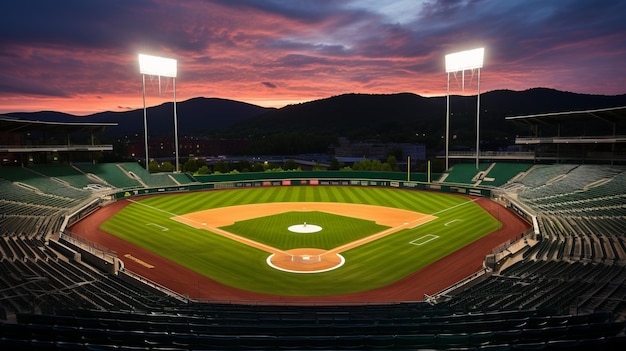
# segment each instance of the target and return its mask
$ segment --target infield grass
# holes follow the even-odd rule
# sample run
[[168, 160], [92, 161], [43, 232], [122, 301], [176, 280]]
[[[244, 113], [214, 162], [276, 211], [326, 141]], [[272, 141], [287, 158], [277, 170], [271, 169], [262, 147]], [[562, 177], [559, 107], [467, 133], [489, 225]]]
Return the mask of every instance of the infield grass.
[[[280, 214], [267, 216], [259, 218], [240, 221], [232, 225], [222, 227], [220, 228], [261, 243], [269, 245], [282, 250], [301, 248], [317, 248], [329, 250], [384, 230], [389, 227], [376, 224], [374, 221], [370, 221], [316, 211], [293, 211]], [[321, 226], [321, 232], [309, 233], [295, 233], [288, 230], [288, 226], [305, 223]]]
[[[295, 186], [240, 189], [187, 193], [156, 196], [137, 200], [103, 223], [101, 229], [226, 285], [245, 290], [276, 295], [307, 296], [335, 295], [369, 290], [390, 284], [440, 259], [499, 228], [501, 224], [467, 197], [447, 194], [385, 188], [373, 188], [338, 186]], [[356, 203], [399, 208], [436, 216], [436, 219], [411, 229], [407, 229], [343, 252], [347, 262], [338, 269], [322, 273], [300, 274], [276, 270], [266, 264], [267, 252], [200, 229], [172, 220], [173, 216], [219, 207], [272, 202], [308, 202], [313, 201]], [[315, 242], [293, 242], [304, 239], [288, 231], [287, 226], [303, 222], [300, 218], [285, 214], [235, 223], [231, 229], [254, 236], [265, 227], [272, 229], [270, 245], [282, 248], [295, 248], [301, 245], [328, 249], [339, 245], [335, 243], [354, 240], [385, 227], [368, 221], [334, 215], [322, 216], [334, 223], [323, 226], [324, 230], [332, 228], [343, 238], [324, 239], [320, 236], [309, 236], [306, 240], [320, 238]], [[439, 237], [422, 245], [415, 245], [411, 242], [427, 235]], [[259, 241], [266, 239], [255, 237]]]

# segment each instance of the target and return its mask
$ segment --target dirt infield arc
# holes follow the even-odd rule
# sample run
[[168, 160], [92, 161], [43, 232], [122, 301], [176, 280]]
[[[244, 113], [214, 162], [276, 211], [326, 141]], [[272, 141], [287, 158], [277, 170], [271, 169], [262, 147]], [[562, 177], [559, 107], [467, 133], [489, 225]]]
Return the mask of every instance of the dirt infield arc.
[[[73, 233], [115, 251], [124, 263], [125, 268], [192, 298], [198, 298], [210, 301], [260, 301], [268, 303], [296, 303], [300, 304], [315, 303], [365, 303], [411, 301], [421, 301], [425, 294], [431, 295], [457, 282], [482, 268], [485, 255], [489, 254], [493, 248], [507, 241], [515, 238], [528, 229], [529, 225], [511, 211], [486, 198], [479, 198], [475, 202], [502, 223], [502, 227], [498, 230], [414, 273], [390, 285], [367, 291], [339, 295], [310, 297], [273, 295], [242, 290], [221, 284], [209, 278], [142, 248], [125, 241], [99, 229], [100, 224], [132, 202], [122, 200], [99, 209], [91, 215], [69, 228]], [[128, 254], [150, 263], [155, 267], [150, 268], [124, 256]], [[177, 277], [174, 282], [166, 278]]]
[[[338, 267], [344, 262], [340, 253], [408, 228], [412, 228], [432, 220], [438, 217], [407, 210], [380, 206], [359, 204], [323, 202], [280, 202], [272, 203], [232, 206], [194, 212], [172, 218], [172, 219], [199, 229], [205, 229], [211, 232], [265, 251], [271, 254], [268, 262], [272, 267], [294, 273], [313, 273], [327, 271]], [[299, 248], [286, 251], [231, 233], [219, 228], [240, 221], [282, 213], [290, 211], [317, 211], [374, 221], [378, 224], [390, 227], [390, 228], [366, 237], [329, 250], [322, 250], [314, 248]], [[303, 258], [298, 260], [293, 257]]]

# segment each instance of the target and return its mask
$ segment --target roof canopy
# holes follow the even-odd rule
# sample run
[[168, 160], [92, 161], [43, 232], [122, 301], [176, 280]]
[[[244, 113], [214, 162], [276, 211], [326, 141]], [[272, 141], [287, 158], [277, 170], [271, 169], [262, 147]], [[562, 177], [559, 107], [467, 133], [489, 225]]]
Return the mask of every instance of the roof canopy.
[[614, 123], [620, 120], [626, 120], [626, 106], [618, 107], [595, 109], [575, 111], [550, 113], [529, 115], [505, 117], [507, 121], [519, 122], [527, 124], [537, 124], [541, 123], [556, 124], [561, 122], [565, 122], [579, 120], [592, 120], [596, 119], [611, 123]]
[[36, 131], [44, 131], [52, 133], [78, 133], [82, 132], [91, 133], [100, 133], [110, 128], [119, 125], [116, 123], [102, 123], [80, 122], [58, 122], [38, 121], [26, 120], [0, 115], [0, 132], [17, 133]]

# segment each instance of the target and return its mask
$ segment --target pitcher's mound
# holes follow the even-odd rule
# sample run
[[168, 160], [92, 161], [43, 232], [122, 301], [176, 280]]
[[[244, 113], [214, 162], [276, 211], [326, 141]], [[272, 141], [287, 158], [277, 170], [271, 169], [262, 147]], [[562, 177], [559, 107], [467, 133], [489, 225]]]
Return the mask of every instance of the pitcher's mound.
[[313, 248], [290, 249], [284, 253], [277, 253], [270, 255], [267, 259], [267, 264], [276, 269], [293, 273], [319, 273], [329, 271], [340, 267], [346, 262], [342, 255], [334, 253], [330, 253], [326, 250]]
[[309, 224], [305, 223], [303, 224], [293, 225], [288, 227], [288, 230], [292, 232], [299, 233], [313, 233], [318, 232], [322, 230], [322, 227], [317, 225]]

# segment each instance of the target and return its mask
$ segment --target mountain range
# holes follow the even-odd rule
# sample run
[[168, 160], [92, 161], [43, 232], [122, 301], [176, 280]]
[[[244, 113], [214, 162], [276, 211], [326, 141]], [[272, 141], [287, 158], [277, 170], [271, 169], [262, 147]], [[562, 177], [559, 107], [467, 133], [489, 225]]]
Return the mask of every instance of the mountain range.
[[[199, 97], [176, 103], [179, 131], [181, 135], [202, 133], [218, 129], [226, 128], [239, 121], [261, 115], [273, 109], [227, 99]], [[64, 122], [118, 123], [116, 127], [110, 129], [103, 135], [114, 137], [137, 134], [144, 135], [143, 108], [121, 112], [101, 112], [84, 116], [80, 116], [52, 111], [10, 113], [5, 115], [22, 119], [31, 120]], [[148, 107], [146, 112], [149, 134], [161, 136], [170, 135], [174, 127], [173, 114], [173, 103], [169, 102], [156, 106]]]
[[[266, 153], [290, 154], [312, 152], [322, 152], [340, 136], [355, 140], [370, 140], [425, 143], [429, 148], [436, 147], [445, 133], [446, 97], [425, 97], [410, 93], [391, 94], [347, 94], [286, 106], [278, 109], [262, 107], [238, 101], [214, 98], [195, 98], [177, 103], [177, 112], [179, 136], [202, 136], [214, 138], [251, 139], [251, 153]], [[523, 91], [497, 90], [480, 94], [480, 113], [481, 139], [488, 143], [511, 143], [518, 131], [514, 124], [504, 119], [509, 116], [600, 108], [626, 106], [626, 94], [613, 96], [580, 94], [544, 88], [535, 88]], [[102, 112], [82, 117], [51, 111], [6, 114], [20, 119], [65, 122], [109, 122], [118, 123], [117, 127], [109, 129], [102, 137], [143, 136], [143, 109], [123, 112]], [[471, 144], [475, 137], [476, 123], [476, 96], [455, 96], [450, 96], [450, 127], [456, 145]], [[147, 108], [149, 135], [169, 136], [173, 132], [173, 106], [170, 102]]]

